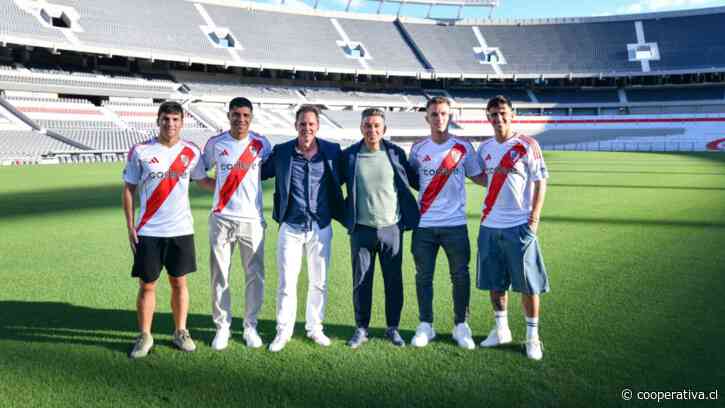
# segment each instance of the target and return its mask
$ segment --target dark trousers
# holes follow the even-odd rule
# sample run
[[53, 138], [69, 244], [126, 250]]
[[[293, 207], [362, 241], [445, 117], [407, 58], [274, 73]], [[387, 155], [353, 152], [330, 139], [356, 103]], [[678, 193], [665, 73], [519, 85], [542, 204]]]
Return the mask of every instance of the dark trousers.
[[419, 318], [421, 322], [433, 323], [433, 280], [437, 254], [440, 247], [442, 247], [448, 259], [449, 269], [452, 286], [452, 293], [454, 308], [454, 324], [464, 323], [467, 317], [470, 298], [470, 274], [469, 270], [470, 248], [467, 226], [463, 225], [452, 227], [439, 227], [417, 228], [413, 231], [412, 244], [412, 252], [414, 256], [416, 268], [416, 288], [419, 307]]
[[372, 296], [375, 258], [379, 255], [384, 282], [386, 323], [388, 327], [397, 327], [400, 321], [403, 303], [402, 266], [402, 243], [403, 233], [398, 225], [376, 228], [360, 225], [356, 225], [351, 235], [351, 247], [353, 282], [353, 302], [357, 327], [368, 328], [371, 316]]

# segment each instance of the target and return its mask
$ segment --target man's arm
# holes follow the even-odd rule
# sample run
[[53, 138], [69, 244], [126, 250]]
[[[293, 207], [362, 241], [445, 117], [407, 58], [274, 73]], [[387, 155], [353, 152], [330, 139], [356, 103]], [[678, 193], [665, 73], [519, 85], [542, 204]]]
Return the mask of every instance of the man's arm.
[[134, 195], [137, 186], [126, 182], [124, 185], [122, 195], [122, 205], [128, 233], [128, 238], [132, 253], [135, 254], [136, 250], [136, 244], [138, 243], [138, 239], [135, 227], [134, 212], [135, 214], [134, 203]]
[[275, 160], [278, 149], [276, 145], [272, 150], [272, 153], [268, 156], [266, 160], [263, 161], [261, 171], [261, 179], [264, 180], [275, 177], [276, 170], [275, 169]]
[[546, 179], [542, 179], [534, 182], [534, 189], [533, 196], [532, 211], [529, 217], [528, 224], [532, 232], [535, 234], [537, 233], [541, 212], [543, 208], [545, 197], [547, 185]]

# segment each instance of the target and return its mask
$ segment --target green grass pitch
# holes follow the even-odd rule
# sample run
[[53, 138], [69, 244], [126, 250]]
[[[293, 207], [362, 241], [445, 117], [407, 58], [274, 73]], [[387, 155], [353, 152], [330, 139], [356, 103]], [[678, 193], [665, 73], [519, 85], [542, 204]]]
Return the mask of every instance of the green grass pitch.
[[[183, 354], [170, 347], [171, 321], [167, 279], [160, 284], [154, 330], [156, 345], [150, 357], [134, 362], [126, 357], [136, 332], [135, 301], [137, 282], [129, 277], [131, 260], [120, 203], [121, 164], [0, 168], [0, 407], [76, 406], [250, 406], [413, 406], [655, 406], [653, 401], [624, 401], [620, 394], [625, 387], [636, 391], [719, 391], [722, 405], [725, 379], [725, 301], [725, 154], [546, 153], [551, 176], [539, 235], [553, 290], [542, 298], [541, 330], [546, 352], [541, 363], [527, 360], [519, 344], [497, 349], [462, 350], [453, 343], [451, 290], [445, 256], [440, 253], [435, 281], [436, 341], [424, 349], [398, 349], [381, 339], [384, 326], [382, 279], [377, 265], [371, 335], [376, 338], [355, 352], [344, 346], [353, 329], [349, 243], [346, 232], [336, 223], [325, 327], [334, 344], [325, 350], [304, 337], [303, 324], [306, 281], [304, 269], [299, 286], [298, 324], [293, 339], [281, 353], [247, 349], [242, 342], [243, 275], [236, 255], [232, 272], [234, 313], [233, 340], [225, 352], [214, 352], [208, 347], [214, 333], [210, 312], [207, 225], [211, 196], [195, 186], [191, 188], [199, 271], [190, 276], [190, 330], [198, 345], [197, 353]], [[277, 225], [271, 220], [271, 185], [266, 183], [265, 212], [268, 222], [266, 246], [266, 297], [259, 328], [266, 344], [273, 340], [277, 277], [275, 259]], [[401, 330], [408, 342], [418, 324], [410, 234], [406, 234], [404, 266], [405, 300]], [[487, 294], [472, 287], [470, 323], [477, 343], [486, 336], [493, 322]], [[474, 251], [483, 189], [469, 184], [469, 233]], [[515, 342], [524, 341], [525, 325], [518, 296], [511, 297], [509, 314]]]

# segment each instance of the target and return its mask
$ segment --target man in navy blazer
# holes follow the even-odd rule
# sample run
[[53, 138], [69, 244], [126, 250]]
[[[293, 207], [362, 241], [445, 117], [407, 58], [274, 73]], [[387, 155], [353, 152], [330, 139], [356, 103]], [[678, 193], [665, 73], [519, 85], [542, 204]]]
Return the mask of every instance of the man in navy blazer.
[[263, 164], [262, 179], [275, 177], [275, 185], [273, 217], [280, 225], [277, 249], [277, 266], [279, 274], [279, 283], [277, 293], [277, 334], [269, 348], [273, 352], [281, 351], [291, 338], [296, 318], [297, 298], [297, 283], [303, 255], [306, 255], [308, 268], [308, 291], [306, 311], [306, 326], [307, 336], [321, 346], [330, 346], [330, 339], [324, 334], [322, 324], [327, 295], [327, 272], [329, 268], [332, 239], [331, 219], [341, 220], [342, 195], [337, 167], [341, 149], [339, 144], [326, 141], [316, 137], [319, 126], [319, 110], [313, 106], [305, 105], [296, 112], [297, 138], [275, 146], [269, 159]]
[[404, 346], [405, 342], [400, 335], [398, 329], [403, 303], [402, 266], [402, 249], [403, 231], [417, 227], [420, 216], [417, 202], [410, 190], [410, 182], [415, 181], [404, 151], [399, 146], [382, 139], [386, 129], [384, 111], [372, 107], [363, 111], [361, 123], [362, 140], [342, 151], [339, 170], [341, 183], [346, 184], [347, 195], [344, 207], [344, 223], [350, 235], [353, 279], [353, 300], [355, 313], [356, 329], [348, 344], [351, 348], [357, 348], [367, 340], [371, 311], [374, 266], [375, 258], [379, 256], [385, 286], [386, 336], [395, 346]]

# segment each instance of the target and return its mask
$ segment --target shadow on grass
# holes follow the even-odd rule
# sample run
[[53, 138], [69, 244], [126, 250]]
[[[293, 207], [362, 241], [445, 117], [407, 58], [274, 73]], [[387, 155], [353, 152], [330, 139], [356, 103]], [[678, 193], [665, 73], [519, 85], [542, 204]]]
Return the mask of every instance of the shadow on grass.
[[[28, 216], [37, 216], [49, 213], [56, 214], [60, 212], [107, 208], [121, 208], [122, 185], [120, 183], [98, 186], [46, 189], [27, 192], [0, 193], [0, 219]], [[210, 209], [212, 201], [212, 193], [201, 189], [195, 185], [191, 185], [189, 193], [193, 209], [201, 208]], [[265, 191], [274, 188], [274, 184], [265, 182], [262, 187]], [[266, 200], [264, 211], [271, 212], [271, 200]], [[196, 199], [205, 200], [204, 205], [200, 206], [193, 201]]]
[[[131, 310], [98, 309], [57, 302], [0, 301], [0, 310], [4, 311], [0, 319], [0, 339], [28, 342], [65, 343], [105, 347], [113, 351], [127, 353], [137, 333], [136, 312]], [[211, 315], [189, 314], [187, 324], [194, 340], [210, 345], [215, 333]], [[157, 312], [154, 317], [154, 327], [152, 331], [156, 334], [170, 335], [173, 331], [172, 314]], [[354, 326], [325, 324], [325, 333], [332, 339], [346, 340], [353, 334]], [[257, 328], [266, 345], [272, 341], [276, 333], [276, 322], [269, 320], [259, 320]], [[242, 319], [235, 319], [232, 329], [234, 337], [242, 339]], [[384, 338], [384, 328], [370, 328], [370, 338]], [[296, 323], [295, 328], [295, 337], [305, 338], [304, 323]], [[401, 335], [407, 339], [413, 336], [413, 331], [401, 330]], [[170, 341], [161, 340], [156, 343], [171, 346]]]

